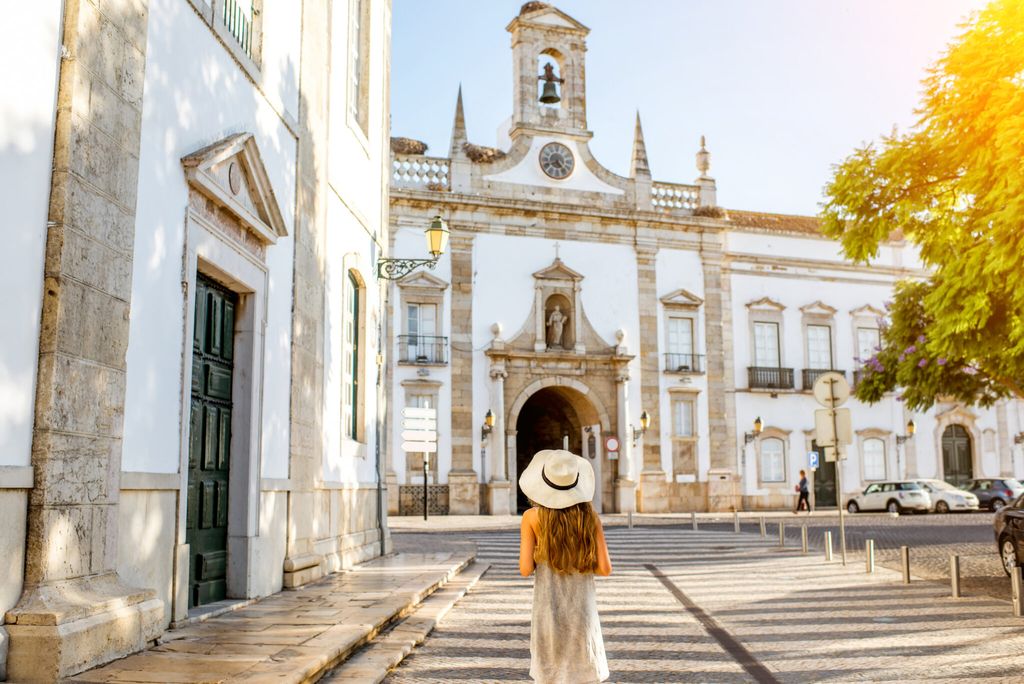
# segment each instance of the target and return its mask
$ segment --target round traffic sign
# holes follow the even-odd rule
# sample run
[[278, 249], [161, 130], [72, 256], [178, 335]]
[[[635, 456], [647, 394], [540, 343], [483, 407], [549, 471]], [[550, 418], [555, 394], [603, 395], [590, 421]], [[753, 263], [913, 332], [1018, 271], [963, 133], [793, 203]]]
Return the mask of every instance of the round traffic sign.
[[606, 451], [611, 452], [617, 452], [619, 448], [619, 442], [617, 438], [613, 436], [609, 436], [606, 440], [605, 445]]
[[826, 408], [835, 408], [842, 405], [849, 398], [851, 390], [844, 374], [832, 370], [819, 376], [815, 381], [813, 387], [813, 393], [816, 400], [820, 405]]

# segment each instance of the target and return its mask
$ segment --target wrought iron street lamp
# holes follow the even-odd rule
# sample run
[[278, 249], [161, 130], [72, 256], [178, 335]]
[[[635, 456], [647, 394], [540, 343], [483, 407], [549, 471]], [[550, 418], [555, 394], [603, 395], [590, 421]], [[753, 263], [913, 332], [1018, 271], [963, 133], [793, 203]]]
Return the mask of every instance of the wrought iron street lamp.
[[910, 439], [914, 436], [916, 429], [916, 425], [913, 420], [909, 420], [906, 426], [906, 434], [902, 435], [896, 435], [896, 441], [897, 445], [903, 445], [906, 441]]
[[487, 413], [485, 414], [484, 421], [481, 431], [481, 441], [486, 440], [487, 436], [492, 432], [495, 422], [495, 417], [492, 410], [488, 409]]
[[425, 232], [430, 259], [411, 259], [397, 258], [379, 259], [377, 265], [377, 276], [382, 279], [393, 280], [401, 278], [420, 266], [426, 266], [431, 269], [435, 268], [438, 260], [445, 250], [450, 234], [447, 224], [441, 216], [437, 214]]
[[640, 421], [640, 427], [631, 426], [633, 439], [633, 446], [637, 446], [637, 440], [645, 434], [650, 424], [650, 417], [647, 411], [645, 410], [641, 412]]
[[761, 434], [763, 426], [762, 420], [759, 415], [755, 420], [753, 426], [753, 431], [744, 433], [744, 445], [750, 444], [752, 442]]

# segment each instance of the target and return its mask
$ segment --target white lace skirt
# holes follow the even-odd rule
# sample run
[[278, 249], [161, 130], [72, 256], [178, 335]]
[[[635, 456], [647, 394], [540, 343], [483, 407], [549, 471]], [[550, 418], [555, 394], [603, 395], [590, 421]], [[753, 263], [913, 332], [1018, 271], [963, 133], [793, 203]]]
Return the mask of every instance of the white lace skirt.
[[560, 574], [551, 570], [546, 563], [539, 563], [535, 571], [531, 637], [531, 677], [537, 682], [545, 684], [587, 684], [607, 680], [609, 673], [597, 607], [594, 576], [590, 574]]

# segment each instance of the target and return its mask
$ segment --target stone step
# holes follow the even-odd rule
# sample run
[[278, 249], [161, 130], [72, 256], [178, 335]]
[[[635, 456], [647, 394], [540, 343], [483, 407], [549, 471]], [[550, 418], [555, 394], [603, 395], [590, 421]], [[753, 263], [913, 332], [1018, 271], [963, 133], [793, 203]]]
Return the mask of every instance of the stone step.
[[166, 632], [158, 646], [69, 678], [64, 682], [184, 682], [225, 683], [231, 682], [293, 684], [315, 681], [397, 621], [412, 613], [425, 599], [457, 577], [475, 558], [475, 550], [461, 549], [456, 551], [406, 552], [379, 558], [293, 590], [285, 590], [246, 607], [183, 629]]
[[417, 646], [421, 644], [440, 621], [449, 611], [477, 582], [490, 568], [489, 564], [476, 562], [468, 567], [441, 589], [432, 594], [411, 614], [392, 628], [380, 634], [347, 660], [324, 675], [320, 682], [333, 684], [343, 682], [347, 684], [378, 684]]

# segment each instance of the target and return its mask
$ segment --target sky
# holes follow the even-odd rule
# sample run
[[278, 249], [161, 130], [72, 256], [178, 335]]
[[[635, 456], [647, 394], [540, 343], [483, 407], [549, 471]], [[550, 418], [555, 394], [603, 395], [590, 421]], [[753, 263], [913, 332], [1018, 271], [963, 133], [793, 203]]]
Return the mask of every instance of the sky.
[[[702, 133], [706, 138], [721, 207], [793, 214], [817, 214], [832, 167], [859, 145], [913, 124], [925, 73], [961, 30], [960, 25], [983, 0], [561, 0], [550, 3], [589, 27], [586, 61], [588, 127], [594, 134], [589, 146], [597, 160], [615, 173], [628, 176], [635, 112], [640, 111], [651, 170], [655, 181], [690, 183], [697, 175], [694, 159]], [[505, 28], [523, 4], [518, 0], [393, 0], [391, 96], [391, 134], [426, 141], [429, 154], [447, 155], [457, 89], [462, 85], [469, 140], [477, 144], [495, 146], [497, 127], [511, 114], [513, 85], [510, 40]]]

